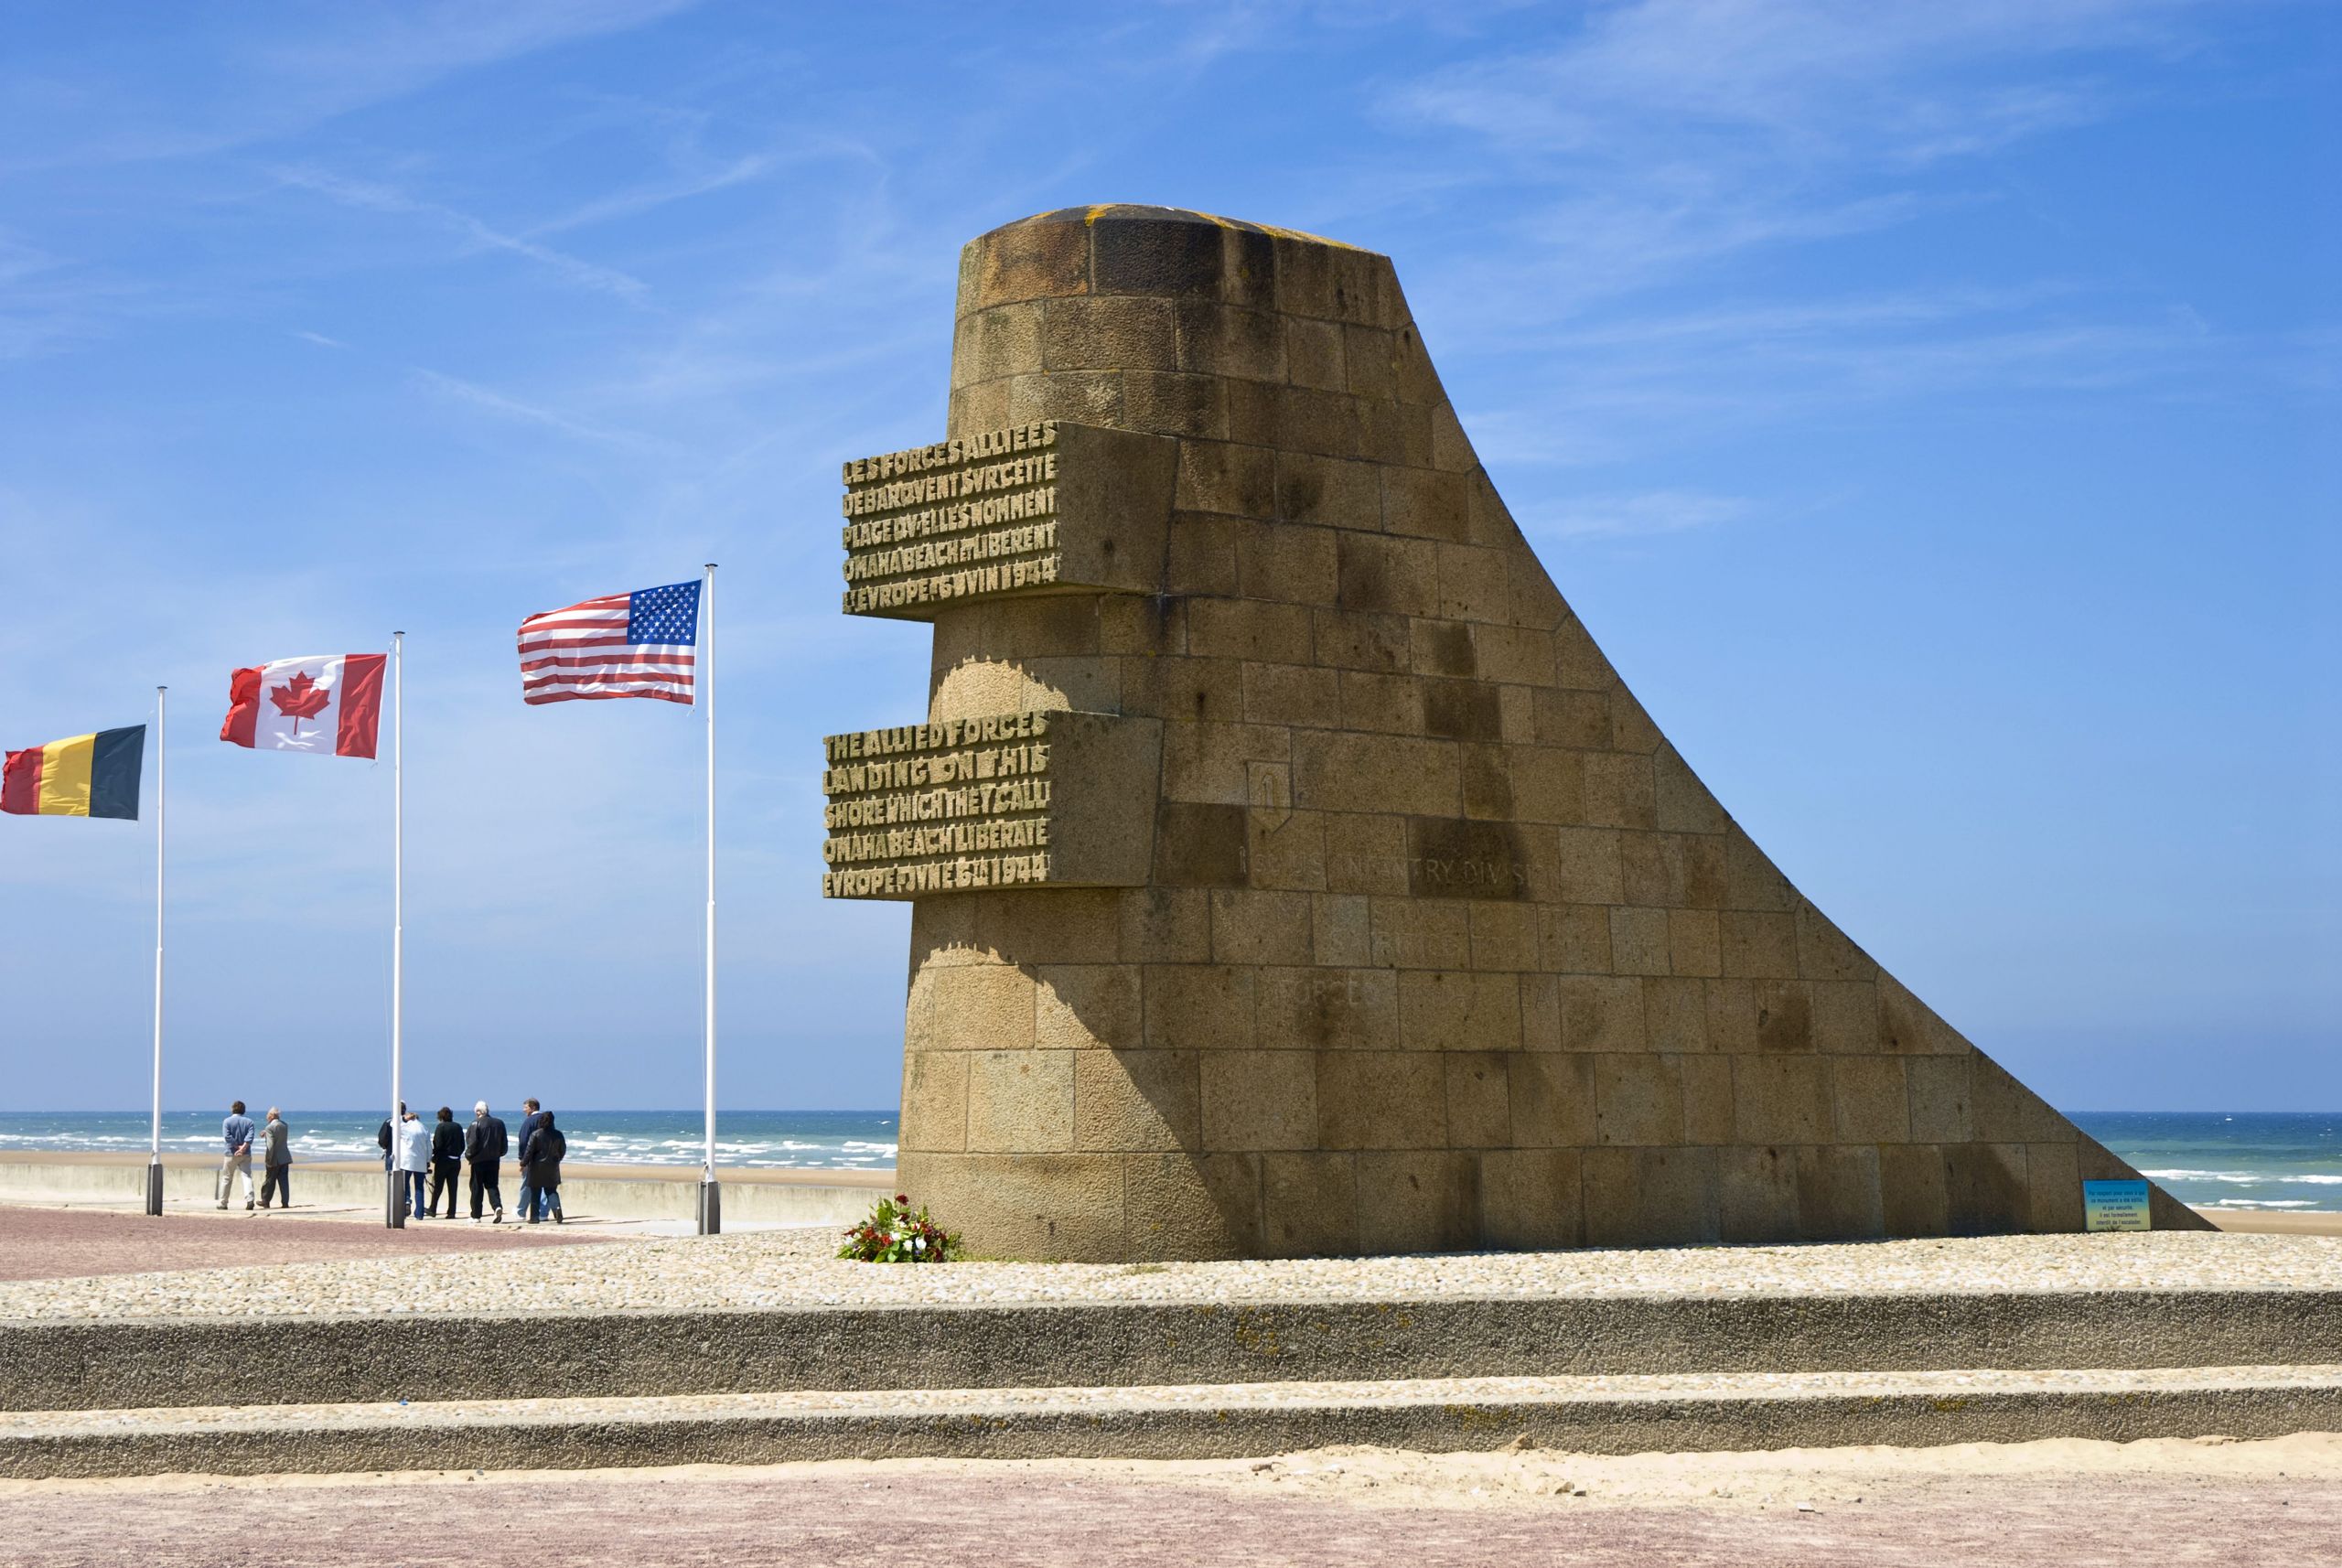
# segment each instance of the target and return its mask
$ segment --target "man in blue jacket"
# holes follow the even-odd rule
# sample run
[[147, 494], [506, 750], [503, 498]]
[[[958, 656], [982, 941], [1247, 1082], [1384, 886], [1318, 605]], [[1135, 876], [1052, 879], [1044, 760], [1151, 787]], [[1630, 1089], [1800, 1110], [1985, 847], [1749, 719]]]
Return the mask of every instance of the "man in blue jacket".
[[252, 1151], [256, 1130], [253, 1122], [245, 1115], [245, 1103], [240, 1100], [232, 1102], [230, 1114], [223, 1120], [222, 1132], [226, 1149], [216, 1188], [217, 1208], [227, 1210], [234, 1176], [241, 1176], [245, 1208], [249, 1211], [255, 1208], [255, 1194], [251, 1166]]
[[500, 1196], [500, 1166], [509, 1146], [506, 1123], [491, 1115], [487, 1101], [476, 1101], [474, 1121], [466, 1131], [463, 1152], [469, 1165], [470, 1218], [477, 1222], [482, 1216], [484, 1197], [493, 1209], [493, 1223], [502, 1223], [504, 1209]]

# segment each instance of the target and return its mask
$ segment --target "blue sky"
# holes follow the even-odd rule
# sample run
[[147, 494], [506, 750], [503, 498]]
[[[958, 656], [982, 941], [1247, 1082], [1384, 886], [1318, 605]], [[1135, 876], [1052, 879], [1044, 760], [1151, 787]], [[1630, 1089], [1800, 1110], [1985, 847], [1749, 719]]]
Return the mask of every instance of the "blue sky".
[[[924, 629], [836, 614], [835, 463], [940, 434], [958, 246], [1002, 220], [1080, 201], [1166, 202], [1314, 231], [1390, 252], [1468, 431], [1553, 575], [1661, 725], [1795, 881], [1959, 1026], [2068, 1109], [2342, 1107], [2337, 390], [2342, 390], [2342, 17], [2318, 4], [1673, 0], [1548, 7], [1472, 5], [811, 7], [530, 3], [10, 8], [0, 76], [0, 729], [9, 746], [136, 720], [172, 687], [172, 1103], [369, 1104], [386, 1091], [388, 766], [248, 753], [214, 742], [232, 665], [408, 640], [409, 1082], [422, 1098], [683, 1106], [698, 1092], [699, 736], [691, 712], [655, 703], [521, 707], [511, 637], [521, 615], [722, 564], [725, 1100], [738, 1106], [880, 1107], [896, 1100], [908, 907], [819, 899], [819, 736], [915, 714], [924, 693]], [[0, 824], [0, 1109], [133, 1107], [145, 1101], [153, 848], [144, 826], [16, 818]]]

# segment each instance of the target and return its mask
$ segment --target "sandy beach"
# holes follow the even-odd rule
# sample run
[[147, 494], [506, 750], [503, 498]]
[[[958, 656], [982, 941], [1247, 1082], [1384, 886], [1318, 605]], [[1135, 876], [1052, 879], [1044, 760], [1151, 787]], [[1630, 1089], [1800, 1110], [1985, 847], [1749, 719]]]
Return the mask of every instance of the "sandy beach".
[[2342, 1236], [2342, 1212], [2316, 1211], [2235, 1209], [2207, 1206], [2197, 1210], [2227, 1232], [2283, 1235]]
[[[864, 1169], [728, 1167], [720, 1167], [717, 1176], [726, 1186], [809, 1188], [839, 1187], [881, 1193], [893, 1189], [898, 1176], [892, 1168]], [[2197, 1210], [2225, 1231], [2270, 1235], [2342, 1236], [2342, 1211], [2253, 1209], [2202, 1206]], [[38, 1190], [41, 1171], [84, 1172], [109, 1167], [123, 1170], [145, 1167], [145, 1157], [111, 1152], [27, 1150], [0, 1150], [0, 1168], [19, 1167], [15, 1185]], [[698, 1166], [572, 1162], [564, 1164], [567, 1179], [577, 1182], [650, 1182], [682, 1186], [697, 1183]], [[309, 1171], [361, 1174], [379, 1172], [380, 1165], [369, 1160], [318, 1160], [295, 1164], [295, 1173]], [[216, 1171], [219, 1162], [209, 1155], [166, 1152], [162, 1164], [173, 1171]], [[0, 1204], [27, 1201], [29, 1194], [14, 1193], [0, 1182]], [[514, 1185], [518, 1175], [508, 1172], [507, 1186]]]

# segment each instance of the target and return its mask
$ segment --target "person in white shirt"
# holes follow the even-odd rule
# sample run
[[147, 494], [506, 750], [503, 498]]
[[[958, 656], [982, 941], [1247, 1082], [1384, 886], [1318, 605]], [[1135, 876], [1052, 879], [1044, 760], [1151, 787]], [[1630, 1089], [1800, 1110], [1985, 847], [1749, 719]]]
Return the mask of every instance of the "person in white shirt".
[[408, 1189], [407, 1209], [411, 1216], [423, 1217], [425, 1213], [425, 1183], [430, 1165], [431, 1130], [414, 1112], [403, 1110], [401, 1123], [395, 1133], [393, 1155], [395, 1165]]

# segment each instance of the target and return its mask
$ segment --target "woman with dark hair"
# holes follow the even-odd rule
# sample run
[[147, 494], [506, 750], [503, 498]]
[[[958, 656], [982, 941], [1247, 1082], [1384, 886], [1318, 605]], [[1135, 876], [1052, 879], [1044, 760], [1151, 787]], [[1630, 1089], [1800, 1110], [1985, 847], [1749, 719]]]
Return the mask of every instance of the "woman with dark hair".
[[436, 1218], [441, 1192], [446, 1196], [446, 1219], [457, 1218], [456, 1209], [465, 1141], [463, 1130], [455, 1123], [451, 1108], [444, 1105], [437, 1110], [431, 1143], [431, 1184], [424, 1216]]
[[[557, 1128], [552, 1112], [539, 1112], [536, 1124], [528, 1135], [521, 1159], [532, 1174], [532, 1182], [555, 1224], [564, 1222], [560, 1197], [561, 1163], [566, 1153], [565, 1137]], [[536, 1213], [526, 1216], [526, 1223], [539, 1223]]]

